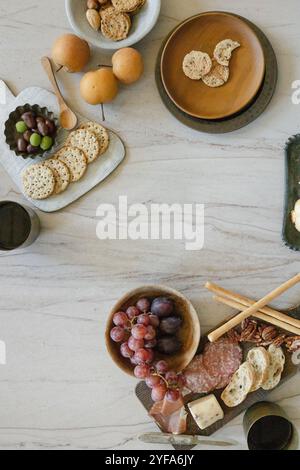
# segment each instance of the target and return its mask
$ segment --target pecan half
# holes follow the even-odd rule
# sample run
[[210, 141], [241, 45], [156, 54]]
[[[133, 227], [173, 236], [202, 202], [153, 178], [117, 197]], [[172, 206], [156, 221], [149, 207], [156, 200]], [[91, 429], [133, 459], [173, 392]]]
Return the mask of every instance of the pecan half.
[[277, 336], [277, 338], [275, 338], [272, 342], [272, 344], [276, 347], [280, 347], [284, 344], [286, 339], [286, 335], [284, 334], [280, 334], [282, 335]]
[[275, 339], [278, 334], [277, 328], [274, 326], [264, 326], [266, 327], [262, 328], [261, 335], [262, 339], [266, 342], [273, 341], [271, 340]]

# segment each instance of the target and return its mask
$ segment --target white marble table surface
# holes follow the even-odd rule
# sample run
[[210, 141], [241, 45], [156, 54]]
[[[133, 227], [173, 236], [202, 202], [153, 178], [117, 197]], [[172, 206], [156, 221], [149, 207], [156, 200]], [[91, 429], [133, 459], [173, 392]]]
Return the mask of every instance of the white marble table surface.
[[[115, 301], [128, 290], [146, 283], [164, 283], [185, 293], [197, 308], [204, 332], [227, 316], [230, 310], [216, 305], [202, 286], [209, 279], [249, 296], [258, 298], [300, 270], [299, 254], [288, 250], [281, 241], [284, 185], [284, 146], [286, 139], [300, 130], [300, 107], [291, 103], [291, 83], [300, 78], [299, 23], [300, 6], [298, 0], [226, 0], [163, 0], [162, 12], [156, 28], [139, 46], [146, 60], [145, 78], [132, 88], [123, 89], [114, 103], [106, 108], [107, 123], [121, 135], [128, 147], [127, 160], [111, 177], [78, 202], [56, 214], [39, 213], [43, 228], [40, 238], [32, 247], [21, 253], [3, 254], [0, 259], [0, 337], [7, 345], [7, 366], [0, 366], [0, 449], [165, 449], [159, 446], [146, 446], [136, 441], [137, 434], [157, 430], [134, 395], [135, 382], [118, 371], [106, 353], [103, 336], [107, 314]], [[272, 103], [262, 117], [247, 127], [232, 134], [216, 136], [199, 133], [185, 127], [175, 120], [161, 103], [154, 81], [154, 65], [157, 52], [164, 37], [180, 21], [198, 12], [215, 9], [233, 11], [257, 23], [269, 37], [277, 54], [280, 70], [278, 89]], [[41, 68], [39, 58], [49, 52], [53, 39], [69, 29], [63, 1], [11, 0], [0, 4], [0, 78], [6, 81], [15, 93], [31, 85], [50, 87]], [[96, 236], [96, 208], [101, 202], [118, 203], [118, 195], [127, 195], [129, 202], [205, 203], [205, 248], [200, 252], [187, 252], [180, 241], [99, 241]], [[271, 393], [270, 398], [281, 404], [300, 429], [300, 376]], [[78, 92], [79, 76], [60, 73], [60, 80], [65, 96], [77, 111], [95, 119], [99, 117], [99, 110], [83, 103]], [[238, 448], [245, 448], [241, 415], [216, 434], [216, 439], [230, 437], [239, 442]], [[0, 198], [24, 202], [23, 198], [4, 171], [0, 168]], [[300, 287], [289, 292], [275, 306], [283, 308], [300, 302]], [[92, 66], [110, 59], [94, 49]]]

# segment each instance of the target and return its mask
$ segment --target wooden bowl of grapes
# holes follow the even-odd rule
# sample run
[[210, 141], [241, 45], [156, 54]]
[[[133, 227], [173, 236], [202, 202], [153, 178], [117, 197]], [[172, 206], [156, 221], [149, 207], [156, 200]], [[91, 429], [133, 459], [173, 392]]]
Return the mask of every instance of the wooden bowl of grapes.
[[146, 379], [152, 368], [158, 361], [165, 361], [172, 370], [180, 372], [186, 368], [195, 355], [199, 346], [201, 335], [200, 322], [196, 311], [190, 301], [179, 292], [171, 288], [159, 285], [150, 285], [137, 288], [124, 295], [115, 305], [109, 315], [106, 331], [106, 343], [107, 349], [114, 363], [124, 372], [139, 379]]

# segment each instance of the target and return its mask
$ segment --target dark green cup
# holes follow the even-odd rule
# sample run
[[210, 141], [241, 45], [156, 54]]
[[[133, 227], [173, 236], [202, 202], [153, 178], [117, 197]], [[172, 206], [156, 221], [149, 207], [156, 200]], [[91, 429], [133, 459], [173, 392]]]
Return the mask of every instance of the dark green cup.
[[245, 414], [243, 424], [249, 450], [298, 450], [298, 435], [297, 431], [281, 407], [273, 403], [267, 402], [260, 402], [249, 408]]

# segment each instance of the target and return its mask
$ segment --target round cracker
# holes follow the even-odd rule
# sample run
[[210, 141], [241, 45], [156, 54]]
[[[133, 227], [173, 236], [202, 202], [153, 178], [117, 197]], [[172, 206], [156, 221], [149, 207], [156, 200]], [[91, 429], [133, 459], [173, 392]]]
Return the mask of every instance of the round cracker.
[[23, 181], [23, 185], [25, 194], [32, 199], [37, 200], [42, 200], [47, 198], [53, 194], [55, 186], [55, 178], [53, 173], [51, 169], [47, 167], [42, 164], [38, 164], [29, 166], [23, 173], [22, 177]]
[[86, 156], [88, 164], [92, 162], [97, 159], [100, 153], [100, 145], [98, 141], [97, 136], [92, 132], [86, 129], [79, 129], [70, 133], [69, 137], [67, 140], [67, 145], [78, 148], [82, 150]]
[[115, 14], [116, 12], [115, 8], [110, 4], [106, 5], [104, 5], [100, 10], [101, 21], [102, 20], [103, 20], [105, 16], [111, 14]]
[[59, 194], [65, 191], [69, 185], [71, 179], [70, 172], [66, 164], [62, 162], [63, 161], [56, 159], [52, 158], [45, 161], [44, 165], [51, 169], [54, 175], [55, 179], [55, 187], [54, 192], [55, 194]]
[[228, 81], [230, 73], [229, 68], [229, 67], [221, 65], [215, 62], [210, 72], [202, 78], [203, 81], [207, 86], [212, 87], [219, 87], [223, 85]]
[[119, 41], [127, 38], [131, 27], [131, 20], [128, 14], [124, 13], [120, 13], [115, 11], [111, 13], [105, 13], [102, 17], [101, 27], [101, 31], [104, 37], [111, 40], [115, 41]]
[[92, 121], [89, 121], [82, 124], [79, 129], [85, 129], [95, 134], [98, 140], [100, 147], [99, 156], [105, 153], [109, 145], [109, 134], [106, 128], [101, 125], [97, 123]]
[[215, 48], [214, 53], [214, 57], [219, 64], [225, 66], [229, 66], [230, 61], [232, 54], [232, 53], [236, 48], [240, 47], [240, 43], [237, 42], [230, 39], [225, 39], [218, 43]]
[[75, 147], [67, 146], [61, 149], [54, 157], [61, 161], [68, 167], [70, 174], [71, 182], [75, 182], [80, 180], [86, 171], [87, 167], [87, 161], [86, 157], [84, 153], [81, 149]]
[[140, 8], [141, 3], [145, 0], [112, 0], [112, 4], [115, 9], [119, 12], [130, 12], [130, 13], [135, 11], [139, 8]]
[[193, 80], [200, 80], [204, 76], [209, 73], [212, 67], [212, 61], [208, 54], [200, 51], [192, 51], [184, 57], [183, 64], [183, 71], [187, 77]]

